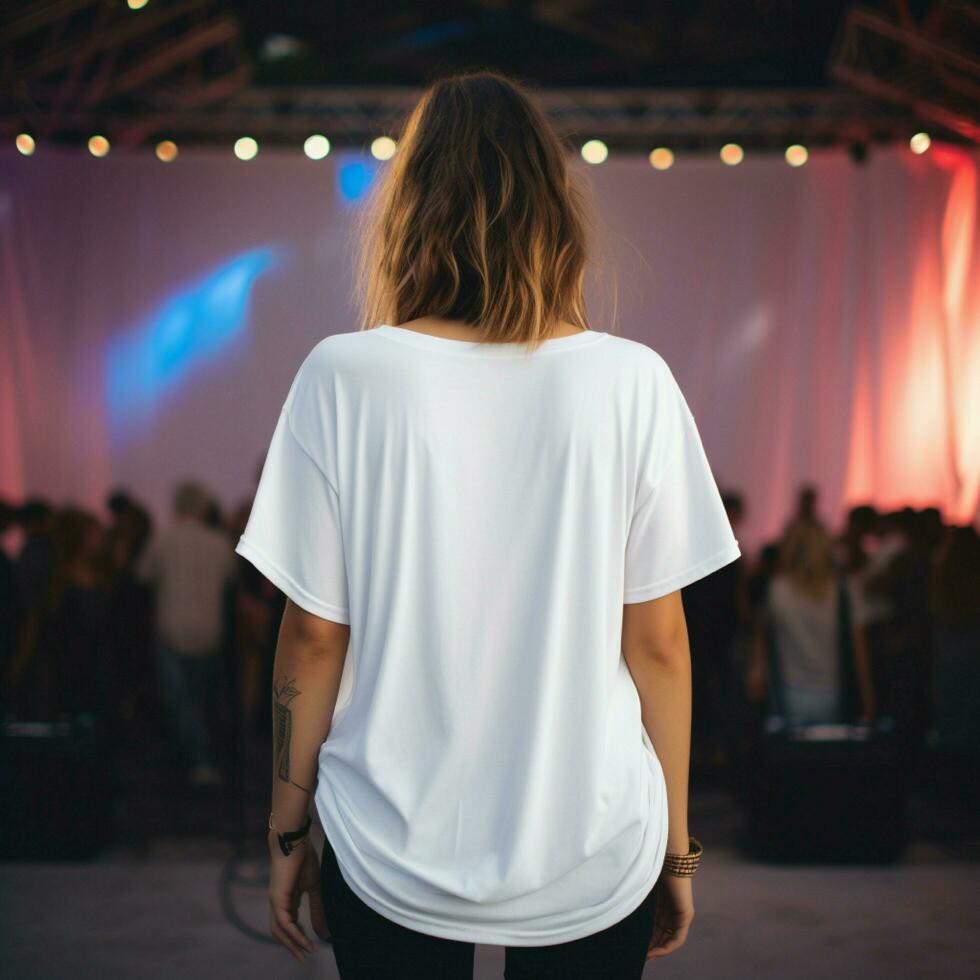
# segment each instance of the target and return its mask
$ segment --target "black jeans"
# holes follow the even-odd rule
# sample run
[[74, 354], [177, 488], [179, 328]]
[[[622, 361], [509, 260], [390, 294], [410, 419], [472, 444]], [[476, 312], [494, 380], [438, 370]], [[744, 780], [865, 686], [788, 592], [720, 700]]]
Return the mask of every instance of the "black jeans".
[[[472, 980], [475, 943], [432, 936], [407, 928], [384, 917], [360, 900], [343, 879], [329, 840], [325, 840], [321, 862], [321, 891], [338, 969], [342, 980], [447, 980]], [[639, 980], [644, 970], [646, 953], [653, 930], [656, 896], [653, 888], [637, 909], [624, 919], [596, 933], [561, 944], [537, 947], [506, 946], [504, 980]]]

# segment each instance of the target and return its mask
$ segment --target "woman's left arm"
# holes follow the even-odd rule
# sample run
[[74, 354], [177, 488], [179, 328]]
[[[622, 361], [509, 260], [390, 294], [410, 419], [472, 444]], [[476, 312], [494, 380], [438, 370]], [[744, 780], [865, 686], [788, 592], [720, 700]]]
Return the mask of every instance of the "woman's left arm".
[[319, 749], [328, 736], [347, 652], [350, 627], [315, 616], [288, 600], [280, 627], [273, 671], [273, 746], [272, 819], [275, 829], [268, 832], [271, 866], [269, 894], [272, 934], [302, 963], [302, 950], [313, 953], [313, 945], [298, 926], [297, 917], [301, 893], [308, 892], [312, 925], [319, 936], [328, 938], [319, 891], [319, 865], [309, 837], [285, 856], [279, 845], [277, 834], [299, 830], [305, 825], [317, 779]]

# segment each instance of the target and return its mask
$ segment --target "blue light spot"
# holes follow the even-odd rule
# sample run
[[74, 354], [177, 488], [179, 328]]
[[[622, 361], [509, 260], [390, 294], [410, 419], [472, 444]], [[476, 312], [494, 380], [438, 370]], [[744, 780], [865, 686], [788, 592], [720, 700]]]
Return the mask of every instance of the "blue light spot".
[[115, 441], [137, 435], [160, 407], [165, 397], [215, 357], [239, 332], [247, 321], [248, 303], [256, 278], [278, 261], [280, 249], [261, 248], [243, 254], [220, 266], [203, 278], [171, 296], [144, 320], [112, 341], [106, 353], [106, 397], [108, 421]]
[[368, 191], [378, 167], [378, 163], [369, 163], [363, 159], [344, 164], [337, 172], [338, 190], [343, 201], [350, 203], [355, 202]]

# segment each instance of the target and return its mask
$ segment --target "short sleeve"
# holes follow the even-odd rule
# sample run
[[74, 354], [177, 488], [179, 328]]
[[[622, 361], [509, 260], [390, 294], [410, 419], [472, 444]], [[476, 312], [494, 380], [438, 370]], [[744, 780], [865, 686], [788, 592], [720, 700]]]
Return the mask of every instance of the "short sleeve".
[[296, 604], [319, 617], [343, 624], [350, 624], [348, 592], [339, 497], [320, 467], [295, 434], [289, 411], [290, 398], [280, 414], [268, 450], [246, 528], [235, 549]]
[[667, 364], [657, 356], [658, 371], [653, 372], [649, 382], [652, 391], [645, 393], [654, 410], [646, 416], [639, 442], [636, 504], [630, 522], [625, 555], [624, 603], [634, 603], [658, 598], [697, 581], [738, 558], [741, 553], [703, 447], [697, 425], [683, 395]]

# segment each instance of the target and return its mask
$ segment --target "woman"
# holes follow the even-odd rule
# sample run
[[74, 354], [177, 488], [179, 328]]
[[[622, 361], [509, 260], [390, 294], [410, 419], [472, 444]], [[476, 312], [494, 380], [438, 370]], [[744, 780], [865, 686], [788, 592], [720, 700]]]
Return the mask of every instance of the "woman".
[[[363, 329], [326, 337], [299, 367], [276, 425], [246, 530], [236, 548], [287, 594], [274, 668], [275, 760], [270, 842], [272, 932], [298, 959], [315, 948], [296, 923], [298, 896], [307, 891], [317, 934], [331, 937], [342, 977], [471, 977], [475, 941], [506, 946], [507, 978], [640, 977], [645, 961], [682, 945], [693, 917], [691, 878], [700, 847], [688, 834], [686, 797], [690, 733], [690, 659], [679, 589], [740, 556], [688, 405], [667, 365], [652, 348], [590, 328], [582, 295], [587, 251], [585, 197], [572, 181], [560, 141], [522, 88], [498, 74], [479, 72], [437, 81], [415, 106], [362, 226]], [[321, 867], [310, 844], [307, 811], [311, 796], [326, 836]]]
[[[853, 580], [839, 573], [833, 554], [833, 541], [821, 524], [810, 521], [797, 521], [787, 529], [780, 543], [775, 573], [768, 586], [756, 628], [754, 650], [747, 677], [749, 699], [758, 702], [769, 696], [769, 712], [783, 717], [791, 724], [813, 724], [846, 722], [845, 697], [847, 675], [842, 673], [842, 653], [851, 658], [860, 702], [860, 721], [872, 721], [875, 709], [869, 660], [864, 631], [868, 608]], [[848, 643], [842, 652], [841, 641]]]

